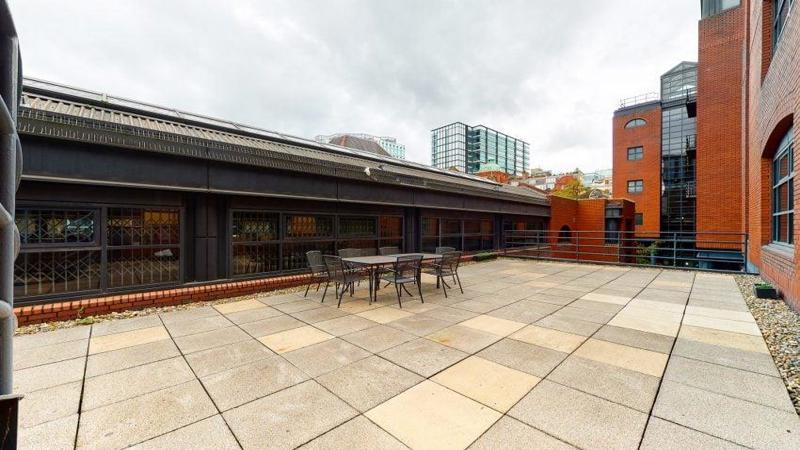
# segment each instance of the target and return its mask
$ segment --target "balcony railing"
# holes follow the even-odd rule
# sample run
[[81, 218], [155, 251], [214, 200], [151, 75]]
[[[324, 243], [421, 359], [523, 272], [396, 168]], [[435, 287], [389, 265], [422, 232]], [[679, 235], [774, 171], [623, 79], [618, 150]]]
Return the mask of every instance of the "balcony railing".
[[624, 108], [640, 104], [656, 101], [660, 99], [659, 94], [652, 92], [641, 94], [636, 96], [625, 98], [620, 100], [620, 108]]
[[561, 231], [549, 230], [506, 230], [503, 234], [503, 252], [508, 256], [564, 261], [573, 261], [653, 267], [667, 267], [713, 271], [746, 272], [748, 234], [744, 233], [710, 232], [692, 233], [612, 231], [575, 231], [563, 229]]

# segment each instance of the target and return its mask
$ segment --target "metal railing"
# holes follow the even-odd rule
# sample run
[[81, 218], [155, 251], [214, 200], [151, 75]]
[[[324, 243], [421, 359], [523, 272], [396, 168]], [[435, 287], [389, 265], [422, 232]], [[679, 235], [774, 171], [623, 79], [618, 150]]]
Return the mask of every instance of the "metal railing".
[[619, 103], [619, 108], [624, 108], [632, 106], [639, 104], [655, 101], [660, 99], [659, 94], [654, 92], [649, 92], [643, 94], [621, 99]]
[[19, 234], [14, 222], [15, 198], [21, 176], [22, 152], [19, 138], [16, 131], [17, 113], [22, 85], [21, 62], [18, 41], [13, 21], [6, 0], [0, 0], [0, 257], [0, 424], [0, 449], [15, 449], [17, 442], [18, 408], [19, 396], [12, 393], [13, 385], [13, 336], [16, 322], [13, 310], [13, 276], [14, 262], [19, 250]]
[[615, 264], [651, 267], [665, 267], [730, 272], [746, 272], [748, 234], [735, 232], [644, 232], [622, 231], [575, 231], [564, 229], [560, 230], [506, 230], [503, 234], [503, 254], [509, 256], [550, 260]]

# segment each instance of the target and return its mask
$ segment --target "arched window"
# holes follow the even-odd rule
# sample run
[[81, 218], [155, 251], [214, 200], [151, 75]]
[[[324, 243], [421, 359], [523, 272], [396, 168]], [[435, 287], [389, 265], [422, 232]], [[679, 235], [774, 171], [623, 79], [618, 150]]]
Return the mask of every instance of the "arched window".
[[793, 229], [794, 221], [794, 178], [793, 129], [790, 128], [779, 144], [775, 153], [772, 164], [772, 242], [790, 245], [794, 243]]
[[558, 243], [560, 244], [565, 243], [567, 244], [571, 242], [572, 233], [570, 228], [566, 225], [564, 225], [560, 228], [558, 236]]
[[636, 118], [631, 120], [625, 124], [625, 128], [633, 128], [642, 126], [647, 124], [647, 123], [644, 119], [640, 118]]

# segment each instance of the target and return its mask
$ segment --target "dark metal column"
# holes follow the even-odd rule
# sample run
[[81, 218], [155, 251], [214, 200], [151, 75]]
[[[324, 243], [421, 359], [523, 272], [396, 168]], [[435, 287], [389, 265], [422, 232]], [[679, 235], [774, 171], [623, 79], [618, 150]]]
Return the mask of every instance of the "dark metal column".
[[13, 276], [14, 262], [19, 250], [19, 234], [14, 222], [15, 200], [16, 191], [19, 185], [22, 167], [22, 152], [20, 142], [16, 132], [17, 108], [19, 104], [22, 83], [21, 64], [18, 42], [12, 18], [5, 0], [0, 0], [0, 73], [0, 146], [0, 449], [16, 448], [18, 403], [19, 396], [12, 395], [13, 383], [13, 337], [16, 321], [13, 311]]

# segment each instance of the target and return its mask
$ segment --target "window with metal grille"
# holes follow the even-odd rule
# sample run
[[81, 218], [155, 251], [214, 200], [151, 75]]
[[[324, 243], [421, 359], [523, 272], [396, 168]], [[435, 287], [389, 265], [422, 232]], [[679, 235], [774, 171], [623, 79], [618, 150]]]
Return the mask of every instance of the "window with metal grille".
[[772, 176], [772, 242], [789, 245], [794, 243], [793, 227], [794, 223], [794, 177], [793, 130], [790, 129], [782, 140], [773, 159]]

